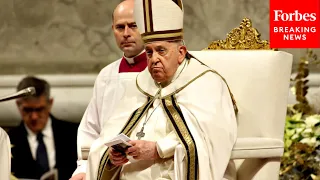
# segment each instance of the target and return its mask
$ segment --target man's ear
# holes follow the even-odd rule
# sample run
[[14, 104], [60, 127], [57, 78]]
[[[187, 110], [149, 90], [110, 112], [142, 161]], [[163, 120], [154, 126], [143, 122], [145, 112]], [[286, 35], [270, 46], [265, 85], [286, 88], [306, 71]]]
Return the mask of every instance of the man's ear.
[[181, 64], [185, 58], [187, 51], [186, 46], [182, 45], [180, 46], [179, 46], [178, 50], [179, 52], [178, 63]]
[[50, 98], [49, 101], [49, 108], [51, 111], [53, 103], [53, 98]]

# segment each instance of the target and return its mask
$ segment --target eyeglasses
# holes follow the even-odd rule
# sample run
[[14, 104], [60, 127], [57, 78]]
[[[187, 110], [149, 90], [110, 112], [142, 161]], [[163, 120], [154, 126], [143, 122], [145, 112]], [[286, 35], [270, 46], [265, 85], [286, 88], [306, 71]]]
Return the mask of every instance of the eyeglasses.
[[33, 112], [40, 113], [44, 112], [47, 108], [46, 107], [32, 108], [28, 107], [24, 107], [23, 106], [22, 111], [27, 114], [31, 114]]

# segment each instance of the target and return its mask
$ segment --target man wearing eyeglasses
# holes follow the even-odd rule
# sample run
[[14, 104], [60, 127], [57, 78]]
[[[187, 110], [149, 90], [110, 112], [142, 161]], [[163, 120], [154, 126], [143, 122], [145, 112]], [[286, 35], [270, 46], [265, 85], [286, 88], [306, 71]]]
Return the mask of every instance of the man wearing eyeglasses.
[[56, 119], [51, 113], [53, 102], [53, 100], [50, 96], [50, 85], [45, 80], [30, 76], [28, 76], [21, 80], [17, 87], [17, 91], [18, 91], [31, 86], [35, 87], [36, 93], [34, 96], [17, 99], [16, 103], [22, 119], [21, 125], [9, 131], [10, 140], [12, 145], [12, 156], [11, 171], [17, 178], [34, 179], [39, 179], [44, 173], [56, 168], [58, 171], [59, 180], [65, 180], [69, 178], [76, 167], [77, 152], [76, 151], [76, 141], [78, 125], [73, 123]]

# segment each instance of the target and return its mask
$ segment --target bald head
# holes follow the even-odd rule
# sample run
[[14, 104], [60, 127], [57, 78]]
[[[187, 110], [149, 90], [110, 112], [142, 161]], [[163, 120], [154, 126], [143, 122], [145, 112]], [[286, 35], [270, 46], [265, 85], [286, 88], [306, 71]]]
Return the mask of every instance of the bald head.
[[117, 5], [113, 12], [112, 17], [112, 18], [114, 22], [115, 18], [118, 18], [116, 17], [120, 15], [118, 14], [122, 14], [125, 11], [129, 11], [130, 14], [131, 12], [133, 17], [134, 1], [135, 0], [125, 0], [123, 1]]
[[140, 54], [144, 48], [144, 45], [134, 19], [134, 0], [126, 0], [122, 2], [115, 8], [115, 9], [113, 13], [113, 23], [112, 27], [118, 47], [123, 51], [125, 56], [130, 58]]

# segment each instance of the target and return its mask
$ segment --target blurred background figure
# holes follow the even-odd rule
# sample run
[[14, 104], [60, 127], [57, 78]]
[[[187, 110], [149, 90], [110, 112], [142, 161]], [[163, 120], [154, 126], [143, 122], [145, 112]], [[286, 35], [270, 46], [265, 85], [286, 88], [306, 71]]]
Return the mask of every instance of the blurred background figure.
[[28, 76], [20, 81], [17, 87], [17, 92], [32, 85], [36, 90], [36, 94], [33, 96], [21, 98], [16, 100], [16, 104], [20, 113], [22, 120], [21, 124], [8, 132], [12, 146], [12, 155], [11, 170], [14, 175], [19, 178], [39, 179], [44, 173], [56, 168], [58, 171], [59, 180], [65, 180], [69, 178], [76, 166], [77, 153], [76, 150], [76, 141], [78, 124], [60, 120], [54, 117], [51, 113], [51, 109], [53, 104], [53, 100], [50, 96], [50, 85], [45, 80], [30, 76]]

